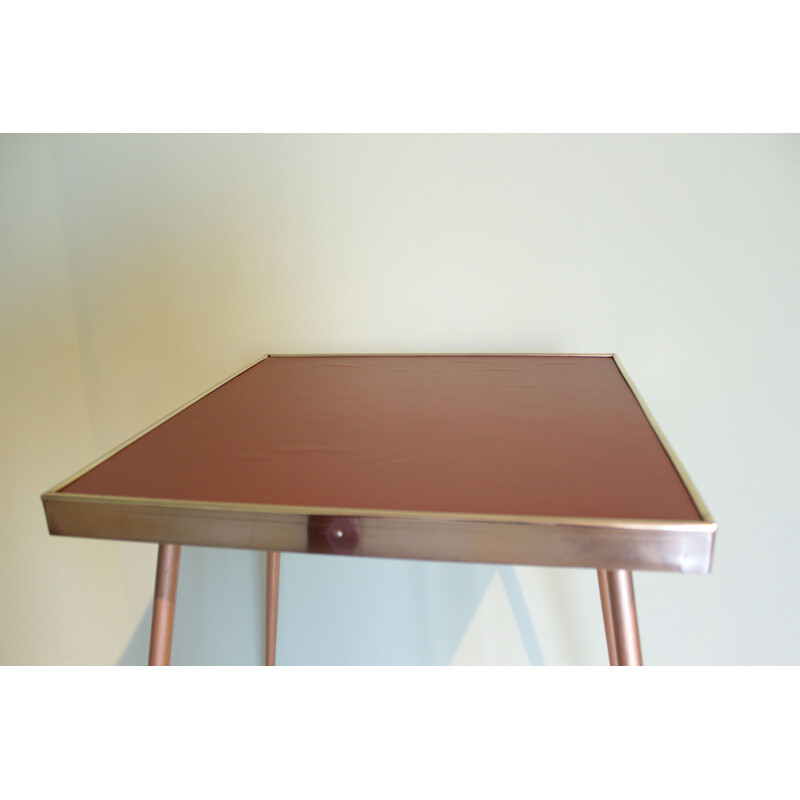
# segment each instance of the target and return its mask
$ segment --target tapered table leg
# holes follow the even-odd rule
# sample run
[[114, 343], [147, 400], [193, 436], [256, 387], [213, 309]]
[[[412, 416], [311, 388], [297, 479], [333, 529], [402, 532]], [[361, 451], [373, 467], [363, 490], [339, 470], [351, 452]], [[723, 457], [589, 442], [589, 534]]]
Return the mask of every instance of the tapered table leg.
[[170, 544], [159, 544], [150, 644], [149, 665], [167, 666], [170, 660], [180, 556], [181, 546]]
[[[637, 618], [631, 572], [627, 570], [598, 571], [605, 572], [605, 578], [599, 575], [601, 594], [601, 600], [604, 604], [604, 616], [607, 640], [609, 644], [609, 654], [612, 665], [628, 666], [641, 665], [642, 661]], [[608, 598], [607, 602], [608, 614], [603, 596], [603, 584], [605, 580]], [[613, 654], [612, 652], [611, 641], [613, 641]]]
[[599, 569], [597, 571], [604, 625], [606, 637], [610, 666], [618, 666], [615, 636], [609, 591], [609, 583], [607, 570]]
[[277, 623], [278, 609], [279, 585], [280, 552], [267, 551], [266, 606], [266, 640], [265, 665], [274, 667], [276, 656]]

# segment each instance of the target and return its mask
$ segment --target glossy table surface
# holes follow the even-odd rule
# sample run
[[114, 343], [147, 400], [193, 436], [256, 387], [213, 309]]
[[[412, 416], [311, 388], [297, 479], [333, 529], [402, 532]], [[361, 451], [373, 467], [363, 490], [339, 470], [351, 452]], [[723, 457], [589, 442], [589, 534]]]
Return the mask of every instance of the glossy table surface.
[[606, 568], [709, 571], [716, 525], [615, 357], [572, 355], [359, 356], [273, 356], [260, 360], [43, 496], [49, 527], [56, 534], [301, 552]]

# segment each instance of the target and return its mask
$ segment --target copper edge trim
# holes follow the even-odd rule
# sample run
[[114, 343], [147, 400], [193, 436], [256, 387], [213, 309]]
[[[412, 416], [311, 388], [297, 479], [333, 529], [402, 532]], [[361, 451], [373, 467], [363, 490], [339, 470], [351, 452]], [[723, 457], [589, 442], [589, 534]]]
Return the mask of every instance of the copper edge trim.
[[79, 503], [102, 503], [161, 508], [190, 512], [200, 512], [204, 510], [262, 514], [278, 516], [308, 516], [315, 515], [365, 518], [433, 520], [457, 522], [479, 522], [505, 524], [520, 524], [547, 527], [556, 526], [613, 530], [646, 530], [657, 532], [709, 533], [716, 529], [716, 524], [708, 521], [606, 518], [509, 515], [437, 512], [309, 506], [289, 506], [208, 501], [174, 500], [170, 499], [49, 492], [41, 496], [48, 501]]
[[123, 449], [162, 424], [185, 409], [230, 381], [270, 357], [270, 355], [260, 357], [201, 393], [158, 420], [124, 441], [120, 444], [92, 461], [87, 465], [42, 494], [42, 500], [59, 492], [65, 487]]
[[590, 358], [614, 358], [612, 353], [532, 353], [528, 352], [508, 353], [496, 353], [492, 352], [476, 353], [469, 352], [451, 353], [425, 352], [409, 353], [363, 353], [274, 353], [269, 357], [280, 358], [348, 358], [371, 357], [485, 357], [567, 357]]
[[712, 525], [715, 531], [717, 526], [688, 473], [676, 454], [643, 398], [622, 365], [618, 356], [615, 353], [612, 357], [620, 373], [630, 389], [654, 431], [677, 473], [687, 490], [699, 514], [704, 522]]

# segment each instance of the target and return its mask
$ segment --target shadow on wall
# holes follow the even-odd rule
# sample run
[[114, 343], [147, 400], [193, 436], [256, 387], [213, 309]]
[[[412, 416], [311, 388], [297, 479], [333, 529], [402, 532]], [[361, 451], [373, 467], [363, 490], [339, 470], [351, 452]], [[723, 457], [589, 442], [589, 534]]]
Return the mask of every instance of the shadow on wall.
[[[539, 665], [545, 662], [513, 567], [289, 554], [282, 554], [277, 665], [449, 665], [495, 576], [499, 573], [529, 664]], [[263, 663], [264, 629], [265, 556], [251, 552], [183, 547], [172, 657], [174, 665], [258, 665]], [[150, 603], [118, 664], [138, 665], [147, 664], [152, 607]]]

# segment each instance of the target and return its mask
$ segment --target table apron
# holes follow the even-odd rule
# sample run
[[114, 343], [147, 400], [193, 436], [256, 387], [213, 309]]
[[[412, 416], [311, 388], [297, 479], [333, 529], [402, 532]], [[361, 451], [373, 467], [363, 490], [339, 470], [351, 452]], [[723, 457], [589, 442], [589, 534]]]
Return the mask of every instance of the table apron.
[[710, 570], [716, 524], [701, 523], [638, 525], [622, 521], [616, 527], [576, 524], [440, 518], [411, 515], [393, 517], [361, 515], [349, 518], [357, 531], [357, 542], [350, 540], [347, 550], [337, 554], [335, 542], [327, 549], [320, 549], [319, 542], [310, 542], [308, 514], [270, 514], [241, 507], [206, 507], [172, 506], [163, 502], [88, 499], [77, 496], [53, 494], [42, 497], [51, 534], [81, 537], [288, 552], [308, 552], [390, 558], [485, 563], [705, 573]]

